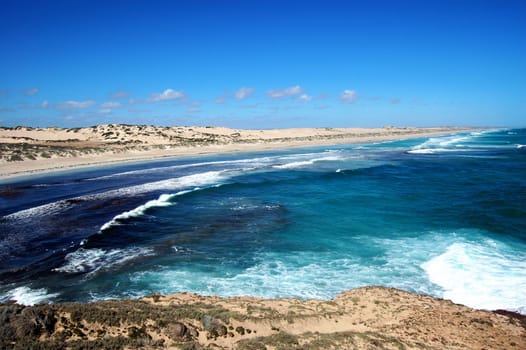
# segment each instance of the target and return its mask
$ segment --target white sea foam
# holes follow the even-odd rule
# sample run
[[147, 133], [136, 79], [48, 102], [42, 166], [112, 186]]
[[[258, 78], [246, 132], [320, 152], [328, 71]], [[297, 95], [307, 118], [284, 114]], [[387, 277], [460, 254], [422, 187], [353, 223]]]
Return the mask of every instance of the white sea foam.
[[112, 191], [106, 193], [106, 195], [131, 195], [150, 192], [160, 190], [175, 190], [193, 187], [208, 185], [225, 180], [239, 173], [240, 172], [223, 170], [224, 171], [209, 171], [162, 180], [143, 184], [124, 188]]
[[315, 163], [325, 161], [337, 161], [342, 160], [345, 158], [334, 156], [329, 156], [327, 157], [323, 157], [305, 160], [297, 161], [295, 161], [288, 163], [278, 165], [274, 165], [273, 167], [279, 169], [291, 169], [300, 168], [315, 164]]
[[[155, 173], [166, 172], [171, 172], [175, 170], [185, 169], [195, 167], [207, 166], [218, 165], [227, 165], [232, 164], [245, 163], [253, 159], [243, 159], [241, 160], [217, 161], [184, 164], [161, 167], [150, 168], [144, 169], [127, 171], [98, 177], [89, 179], [89, 180], [94, 181], [101, 180], [105, 180], [118, 177], [129, 176], [133, 176], [146, 174], [150, 175]], [[252, 160], [258, 160], [256, 158]]]
[[[157, 207], [167, 207], [175, 204], [172, 200], [176, 197], [195, 191], [201, 190], [201, 187], [196, 187], [192, 189], [180, 191], [174, 194], [163, 194], [157, 199], [149, 201], [129, 211], [126, 211], [117, 215], [111, 220], [102, 225], [99, 232], [105, 231], [106, 230], [113, 226], [119, 225], [122, 221], [146, 215], [148, 210]], [[199, 174], [186, 176], [182, 178], [166, 180], [172, 183], [172, 188], [176, 188], [178, 187], [182, 188], [194, 185], [206, 185], [212, 183], [221, 178], [218, 174], [219, 172], [208, 172], [214, 174], [208, 174], [203, 173]], [[222, 184], [216, 184], [212, 187], [218, 187]]]
[[[345, 290], [367, 285], [382, 285], [446, 298], [475, 308], [526, 311], [526, 296], [523, 292], [526, 288], [526, 257], [523, 252], [511, 251], [510, 246], [482, 238], [484, 234], [476, 230], [462, 230], [457, 232], [431, 232], [408, 237], [388, 238], [354, 237], [357, 245], [367, 242], [367, 249], [378, 252], [370, 263], [364, 264], [360, 254], [356, 252], [338, 253], [334, 251], [302, 252], [293, 254], [273, 253], [261, 253], [255, 264], [242, 270], [236, 269], [228, 270], [228, 264], [216, 269], [169, 268], [159, 271], [144, 271], [133, 275], [132, 282], [140, 286], [145, 284], [164, 293], [185, 291], [226, 296], [249, 295], [264, 297], [290, 297], [328, 299]], [[469, 242], [465, 237], [477, 238]], [[478, 243], [479, 236], [483, 243]]]
[[119, 249], [111, 249], [107, 250], [98, 248], [87, 249], [81, 248], [73, 252], [66, 255], [64, 264], [60, 267], [53, 269], [54, 272], [71, 273], [87, 273], [90, 275], [102, 270], [107, 270], [113, 267], [122, 265], [140, 257], [151, 256], [155, 255], [155, 254], [152, 248], [144, 247], [129, 247], [131, 248]]
[[210, 171], [199, 173], [158, 181], [137, 185], [85, 196], [77, 197], [50, 203], [16, 212], [3, 217], [6, 220], [20, 220], [42, 216], [47, 216], [60, 213], [73, 207], [79, 201], [87, 201], [98, 200], [116, 197], [130, 196], [160, 190], [174, 190], [209, 185], [223, 181], [244, 171], [244, 169], [236, 170]]
[[41, 216], [46, 216], [55, 214], [72, 207], [73, 204], [67, 201], [59, 201], [46, 204], [31, 208], [26, 209], [4, 216], [3, 219], [10, 220], [21, 220]]
[[118, 225], [120, 221], [126, 220], [132, 218], [144, 216], [149, 209], [157, 207], [165, 207], [170, 206], [174, 204], [171, 200], [175, 197], [182, 194], [190, 192], [188, 191], [182, 191], [175, 194], [164, 194], [160, 195], [158, 199], [148, 201], [144, 204], [139, 206], [132, 210], [124, 212], [115, 216], [113, 219], [101, 226], [100, 231], [106, 230], [113, 226]]
[[484, 134], [499, 132], [503, 130], [504, 129], [490, 129], [486, 130], [476, 131], [470, 133], [470, 135], [477, 136], [486, 135]]
[[443, 289], [443, 297], [472, 307], [492, 310], [497, 309], [503, 309], [525, 311], [526, 303], [526, 257], [524, 253], [512, 252], [506, 253], [505, 249], [493, 241], [487, 240], [479, 244], [469, 243], [454, 243], [449, 246], [444, 253], [436, 256], [423, 264], [422, 267], [426, 272], [430, 281], [439, 286]]
[[[386, 248], [384, 255], [377, 257], [383, 261], [379, 263], [364, 264], [359, 254], [329, 251], [297, 252], [293, 254], [273, 253], [261, 253], [256, 264], [242, 270], [228, 271], [228, 263], [217, 270], [205, 269], [167, 268], [161, 271], [146, 271], [135, 274], [131, 279], [140, 286], [146, 284], [151, 288], [166, 293], [172, 293], [180, 291], [191, 291], [195, 293], [227, 296], [248, 295], [271, 298], [278, 297], [287, 297], [329, 299], [346, 290], [367, 285], [384, 285], [429, 294], [433, 291], [433, 286], [422, 272], [418, 264], [426, 260], [426, 251], [435, 249], [436, 244], [431, 240], [416, 238], [371, 241], [369, 237], [356, 237], [357, 244], [366, 241], [370, 244]], [[435, 236], [434, 232], [425, 238]]]
[[238, 201], [234, 201], [233, 203], [229, 203], [231, 206], [231, 210], [234, 211], [241, 211], [262, 210], [260, 209], [269, 210], [274, 210], [280, 208], [280, 205], [260, 204], [262, 203], [245, 200], [240, 200]]
[[[132, 280], [140, 285], [146, 283], [153, 289], [166, 293], [171, 293], [179, 291], [190, 291], [202, 294], [228, 296], [249, 295], [263, 297], [292, 297], [325, 299], [332, 297], [345, 286], [350, 279], [344, 278], [318, 264], [310, 264], [306, 266], [297, 266], [291, 265], [281, 260], [263, 262], [247, 269], [241, 273], [233, 272], [214, 274], [209, 271], [181, 269], [171, 269], [157, 272], [147, 271], [135, 274]], [[333, 282], [328, 285], [327, 281], [332, 278]], [[318, 284], [318, 288], [313, 287], [313, 283]]]
[[450, 150], [454, 150], [458, 151], [462, 147], [461, 143], [464, 142], [469, 141], [478, 136], [478, 135], [472, 133], [467, 135], [451, 135], [439, 137], [432, 137], [428, 139], [424, 142], [420, 144], [413, 147], [408, 153], [432, 154], [433, 153], [444, 152]]
[[[214, 171], [207, 171], [133, 186], [125, 187], [100, 193], [72, 198], [68, 200], [62, 200], [27, 209], [5, 216], [4, 219], [11, 220], [18, 220], [57, 214], [74, 206], [76, 201], [84, 201], [99, 200], [116, 197], [128, 196], [161, 190], [176, 190], [191, 187], [205, 186], [220, 182], [248, 171], [252, 171], [272, 166], [278, 163], [292, 161], [281, 166], [290, 168], [312, 164], [317, 161], [341, 159], [337, 150], [328, 150], [320, 153], [307, 153], [266, 157], [260, 157], [235, 160], [206, 162], [178, 165], [169, 167], [138, 170], [126, 172], [95, 178], [90, 180], [99, 180], [119, 176], [154, 173], [158, 171], [170, 171], [185, 168], [215, 165], [224, 165], [225, 169]], [[336, 156], [320, 157], [320, 154], [336, 154]], [[311, 157], [319, 157], [314, 159]]]
[[11, 290], [4, 294], [0, 299], [1, 302], [14, 301], [20, 304], [30, 306], [37, 304], [47, 303], [51, 302], [53, 298], [57, 297], [60, 294], [56, 293], [48, 293], [47, 289], [43, 288], [35, 289], [25, 286], [21, 286]]
[[[346, 290], [368, 285], [381, 285], [425, 292], [429, 291], [424, 288], [420, 289], [421, 282], [404, 278], [394, 279], [391, 266], [381, 267], [363, 264], [359, 260], [352, 257], [346, 258], [331, 259], [330, 254], [312, 253], [312, 256], [300, 256], [294, 257], [299, 261], [290, 261], [291, 257], [279, 257], [272, 256], [242, 271], [220, 272], [184, 269], [167, 269], [163, 271], [146, 271], [135, 274], [132, 278], [133, 282], [140, 286], [146, 284], [152, 289], [167, 293], [182, 291], [190, 291], [202, 294], [228, 296], [248, 295], [269, 298], [284, 297], [326, 299], [334, 298], [338, 294]], [[302, 262], [305, 257], [306, 261]]]
[[407, 151], [407, 153], [416, 154], [433, 154], [441, 152], [455, 151], [451, 149], [441, 148], [416, 148], [418, 149], [414, 149]]
[[[287, 159], [293, 157], [295, 158], [300, 157], [307, 157], [317, 155], [320, 153], [306, 153], [307, 154], [284, 155], [272, 156], [241, 159], [220, 161], [214, 161], [183, 164], [169, 166], [163, 167], [159, 167], [129, 171], [93, 178], [88, 180], [105, 180], [117, 177], [159, 173], [164, 172], [171, 172], [175, 170], [204, 167], [205, 166], [224, 166], [225, 169], [242, 164], [249, 164], [255, 167], [262, 167], [270, 165], [277, 162], [281, 159]], [[325, 152], [334, 152], [329, 150]]]

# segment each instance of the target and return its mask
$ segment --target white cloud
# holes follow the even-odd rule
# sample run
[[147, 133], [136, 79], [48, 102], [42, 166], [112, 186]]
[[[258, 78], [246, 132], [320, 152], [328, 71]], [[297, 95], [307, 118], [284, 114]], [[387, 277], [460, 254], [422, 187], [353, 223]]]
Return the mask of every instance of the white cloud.
[[98, 114], [105, 115], [113, 113], [111, 112], [113, 111], [109, 108], [102, 108], [104, 109], [100, 109], [98, 112]]
[[344, 90], [340, 96], [340, 98], [343, 102], [348, 103], [354, 103], [358, 98], [358, 97], [355, 90], [350, 90], [346, 89], [348, 90]]
[[299, 96], [297, 100], [301, 102], [307, 102], [311, 101], [313, 97], [306, 94], [301, 94], [303, 95]]
[[183, 98], [185, 96], [183, 92], [179, 91], [176, 91], [172, 89], [166, 89], [164, 92], [160, 93], [155, 93], [150, 96], [151, 97], [146, 100], [149, 102], [156, 102], [172, 100]]
[[94, 105], [96, 101], [92, 100], [88, 100], [84, 101], [68, 101], [60, 103], [56, 106], [60, 109], [81, 109], [88, 108]]
[[217, 97], [215, 100], [215, 103], [218, 104], [222, 104], [226, 101], [226, 97], [222, 96], [219, 96], [221, 97]]
[[134, 107], [132, 107], [128, 109], [128, 112], [133, 113], [150, 113], [153, 111], [150, 109], [138, 109]]
[[246, 98], [250, 96], [254, 93], [255, 90], [252, 88], [243, 87], [236, 91], [234, 95], [236, 99], [241, 100]]
[[279, 89], [271, 90], [267, 91], [267, 94], [272, 98], [279, 98], [297, 95], [301, 94], [304, 90], [298, 85], [284, 89]]
[[49, 102], [46, 100], [44, 100], [41, 105], [41, 107], [45, 109], [49, 107]]
[[30, 88], [32, 89], [28, 89], [24, 91], [24, 95], [28, 96], [32, 96], [38, 94], [39, 90], [38, 88]]
[[390, 104], [399, 104], [401, 101], [401, 99], [399, 98], [393, 98], [389, 100]]
[[114, 99], [119, 99], [128, 97], [128, 93], [124, 91], [116, 91], [109, 96]]
[[106, 102], [101, 104], [101, 108], [105, 109], [114, 108], [118, 108], [122, 107], [122, 104], [118, 102]]
[[253, 109], [260, 107], [262, 105], [259, 103], [254, 103], [256, 104], [243, 105], [241, 106], [242, 108]]

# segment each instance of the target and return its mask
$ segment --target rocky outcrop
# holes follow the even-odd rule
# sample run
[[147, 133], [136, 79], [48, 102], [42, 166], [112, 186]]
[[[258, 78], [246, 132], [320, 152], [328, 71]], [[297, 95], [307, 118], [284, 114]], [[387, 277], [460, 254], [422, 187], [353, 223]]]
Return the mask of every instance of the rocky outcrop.
[[348, 291], [329, 301], [285, 299], [270, 300], [246, 297], [231, 298], [207, 297], [186, 293], [164, 296], [155, 295], [138, 300], [102, 301], [88, 304], [70, 303], [42, 305], [27, 307], [16, 305], [0, 305], [0, 349], [89, 349], [93, 348], [116, 349], [385, 349], [526, 349], [526, 330], [523, 316], [507, 311], [495, 312], [476, 310], [444, 300], [383, 287], [368, 287]]

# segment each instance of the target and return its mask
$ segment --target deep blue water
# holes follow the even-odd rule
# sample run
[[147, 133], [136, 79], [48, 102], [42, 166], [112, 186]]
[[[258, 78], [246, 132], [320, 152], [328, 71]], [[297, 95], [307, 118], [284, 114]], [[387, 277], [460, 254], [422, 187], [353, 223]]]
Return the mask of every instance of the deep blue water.
[[272, 297], [330, 298], [345, 290], [366, 285], [384, 285], [446, 298], [474, 307], [491, 309], [504, 308], [526, 312], [526, 145], [526, 129], [506, 129], [382, 143], [300, 149], [286, 151], [174, 159], [67, 172], [0, 183], [0, 301], [15, 300], [26, 303], [135, 297], [157, 292], [170, 293], [185, 291], [226, 296], [245, 295]]

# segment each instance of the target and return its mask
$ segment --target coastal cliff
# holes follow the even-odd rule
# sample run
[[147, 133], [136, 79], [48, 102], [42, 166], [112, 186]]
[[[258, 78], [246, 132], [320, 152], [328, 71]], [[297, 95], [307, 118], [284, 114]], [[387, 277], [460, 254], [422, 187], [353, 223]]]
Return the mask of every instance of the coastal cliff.
[[0, 306], [0, 349], [133, 349], [137, 348], [146, 349], [526, 349], [526, 317], [506, 311], [495, 312], [476, 310], [444, 300], [383, 287], [364, 287], [344, 292], [332, 300], [261, 299], [250, 297], [225, 298], [182, 293], [167, 296], [153, 295], [137, 300], [116, 300], [95, 302], [87, 304], [67, 303], [26, 306], [7, 304]]

